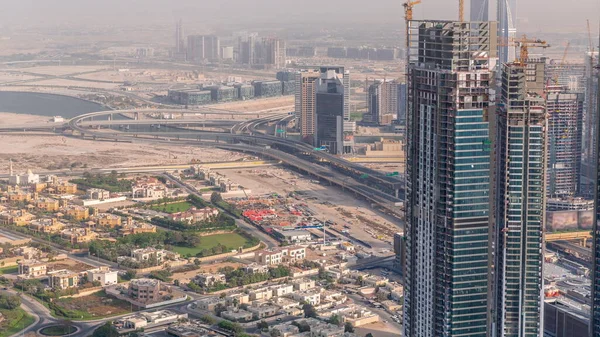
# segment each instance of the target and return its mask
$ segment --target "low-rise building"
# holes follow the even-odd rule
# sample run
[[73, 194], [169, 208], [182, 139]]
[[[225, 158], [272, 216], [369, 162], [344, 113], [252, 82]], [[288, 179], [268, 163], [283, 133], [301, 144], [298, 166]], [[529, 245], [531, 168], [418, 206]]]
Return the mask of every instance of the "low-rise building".
[[89, 218], [89, 209], [90, 208], [81, 206], [75, 205], [70, 205], [66, 207], [65, 206], [64, 210], [67, 216], [74, 220], [79, 221], [85, 220]]
[[248, 306], [246, 310], [251, 313], [252, 313], [254, 318], [257, 319], [262, 319], [268, 317], [270, 317], [276, 315], [279, 311], [280, 310], [278, 306], [263, 304], [265, 305], [256, 305]]
[[57, 233], [61, 231], [65, 226], [65, 224], [59, 221], [55, 218], [44, 218], [40, 219], [34, 220], [29, 223], [29, 227], [32, 231], [49, 234], [50, 233]]
[[157, 301], [161, 299], [160, 294], [160, 281], [155, 279], [142, 278], [140, 279], [132, 279], [129, 284], [128, 289], [128, 295], [133, 299], [140, 302], [144, 303], [153, 302]]
[[273, 291], [268, 287], [263, 287], [261, 288], [253, 289], [249, 291], [250, 299], [254, 301], [259, 300], [267, 300], [272, 298], [273, 296]]
[[350, 323], [354, 327], [359, 327], [365, 325], [379, 322], [380, 318], [378, 315], [364, 308], [357, 308], [355, 311], [343, 313], [342, 317], [342, 321], [346, 323]]
[[270, 287], [273, 293], [273, 296], [276, 297], [283, 296], [291, 293], [295, 290], [294, 289], [293, 285], [289, 284], [279, 284], [281, 285], [276, 285]]
[[300, 291], [292, 293], [290, 295], [293, 299], [313, 305], [317, 305], [321, 303], [321, 294], [320, 290], [316, 289], [311, 290], [301, 291]]
[[269, 272], [269, 267], [265, 265], [263, 265], [256, 263], [252, 263], [243, 267], [244, 271], [249, 274], [261, 274]]
[[219, 212], [216, 208], [206, 207], [207, 208], [197, 209], [193, 207], [188, 210], [184, 212], [173, 213], [168, 215], [168, 218], [174, 221], [185, 222], [183, 223], [191, 224], [200, 222], [205, 221], [218, 216]]
[[273, 233], [278, 239], [284, 242], [291, 243], [297, 243], [310, 241], [312, 240], [312, 236], [310, 232], [306, 230], [274, 230]]
[[131, 258], [138, 262], [154, 261], [158, 264], [162, 264], [164, 262], [168, 259], [175, 260], [179, 258], [179, 254], [169, 251], [155, 248], [151, 247], [141, 248], [132, 250], [131, 254]]
[[34, 278], [46, 275], [47, 267], [46, 263], [36, 260], [25, 260], [18, 262], [18, 272], [19, 276], [30, 278]]
[[271, 249], [267, 249], [260, 251], [255, 254], [256, 262], [265, 265], [278, 265], [282, 263], [293, 263], [305, 259], [306, 255], [306, 249], [303, 247], [298, 247], [293, 247], [277, 248]]
[[41, 250], [37, 249], [38, 248], [27, 246], [20, 246], [22, 247], [17, 247], [12, 249], [12, 250], [15, 255], [22, 256], [27, 260], [32, 260], [40, 258], [41, 254]]
[[252, 321], [253, 317], [252, 313], [242, 309], [232, 309], [234, 310], [229, 310], [221, 312], [221, 317], [228, 320], [235, 322], [245, 322]]
[[279, 297], [272, 300], [273, 303], [283, 310], [288, 310], [292, 308], [296, 308], [300, 307], [300, 302], [296, 300], [289, 298], [283, 297]]
[[110, 197], [110, 192], [106, 190], [97, 188], [91, 188], [86, 191], [86, 195], [88, 199], [96, 200], [100, 200], [109, 199]]
[[216, 337], [220, 335], [212, 331], [207, 329], [201, 325], [197, 323], [189, 322], [183, 323], [173, 324], [168, 327], [166, 331], [169, 336], [184, 337]]
[[179, 314], [173, 311], [167, 310], [159, 310], [161, 311], [149, 312], [142, 312], [129, 316], [124, 317], [115, 323], [120, 324], [123, 328], [136, 330], [144, 328], [150, 328], [173, 323], [179, 321], [177, 320], [188, 318], [187, 314]]
[[217, 305], [226, 306], [227, 302], [225, 298], [213, 297], [208, 297], [203, 299], [202, 299], [195, 302], [196, 308], [201, 311], [207, 311], [214, 312], [215, 308]]
[[121, 226], [121, 218], [120, 216], [108, 213], [100, 213], [98, 214], [93, 216], [92, 219], [96, 224], [96, 226], [101, 227], [106, 227], [113, 228], [119, 226]]
[[79, 274], [77, 273], [66, 270], [58, 270], [56, 271], [48, 272], [47, 274], [48, 276], [49, 286], [55, 289], [66, 289], [71, 288], [78, 287], [80, 279]]
[[8, 202], [11, 203], [23, 203], [28, 202], [32, 200], [32, 197], [30, 193], [28, 193], [18, 190], [20, 191], [12, 191], [7, 193], [6, 197]]
[[103, 286], [110, 285], [118, 283], [118, 271], [111, 271], [108, 266], [101, 266], [101, 267], [93, 269], [86, 271], [88, 281], [91, 282], [97, 281]]
[[122, 225], [119, 231], [122, 236], [128, 236], [126, 235], [145, 233], [156, 233], [156, 226], [143, 222], [133, 220], [132, 217], [128, 217], [126, 223]]
[[61, 231], [61, 236], [66, 239], [70, 241], [72, 244], [76, 244], [89, 242], [94, 240], [98, 238], [98, 234], [92, 231], [87, 228], [69, 228]]
[[222, 284], [226, 282], [226, 278], [224, 274], [203, 273], [196, 275], [193, 280], [193, 282], [203, 287], [211, 287], [218, 283]]
[[311, 279], [296, 279], [291, 282], [291, 283], [296, 291], [303, 291], [314, 288], [315, 286], [315, 281]]
[[59, 211], [60, 205], [58, 200], [50, 198], [39, 198], [35, 200], [35, 206], [39, 209], [49, 212], [55, 212]]
[[291, 324], [285, 323], [280, 324], [274, 325], [269, 327], [269, 335], [272, 336], [287, 337], [291, 337], [298, 334], [300, 329], [296, 326]]
[[6, 225], [25, 226], [36, 217], [25, 210], [8, 210], [0, 213], [0, 225]]
[[77, 185], [69, 182], [63, 181], [53, 186], [54, 192], [57, 194], [73, 194], [77, 193]]

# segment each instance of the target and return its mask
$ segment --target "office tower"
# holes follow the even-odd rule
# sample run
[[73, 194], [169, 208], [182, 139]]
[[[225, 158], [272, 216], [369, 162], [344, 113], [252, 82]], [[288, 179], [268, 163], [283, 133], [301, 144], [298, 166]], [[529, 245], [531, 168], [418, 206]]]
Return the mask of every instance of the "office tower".
[[316, 90], [317, 81], [321, 75], [317, 69], [309, 69], [307, 70], [302, 70], [296, 74], [295, 101], [295, 114], [299, 121], [302, 141], [313, 144], [315, 132]]
[[188, 36], [187, 51], [187, 57], [188, 61], [196, 62], [207, 61], [217, 61], [219, 58], [220, 44], [219, 37], [212, 35], [192, 35]]
[[547, 89], [548, 93], [547, 100], [548, 124], [548, 147], [547, 158], [548, 162], [547, 183], [547, 197], [555, 198], [572, 197], [576, 195], [579, 189], [579, 183], [581, 170], [582, 138], [583, 106], [584, 95], [580, 93], [573, 93], [560, 86], [552, 86]]
[[271, 65], [277, 68], [284, 68], [286, 64], [286, 43], [284, 40], [276, 38], [269, 38], [263, 40], [264, 47], [266, 51], [266, 58], [264, 64]]
[[520, 337], [542, 337], [541, 313], [543, 299], [542, 274], [543, 252], [542, 235], [545, 223], [546, 113], [544, 69], [545, 60], [529, 60], [526, 65], [514, 62], [503, 65], [501, 75], [500, 102], [497, 106], [493, 130], [495, 134], [493, 141], [494, 152], [491, 191], [490, 196], [493, 204], [490, 220], [490, 241], [493, 252], [490, 256], [490, 283], [491, 289], [489, 303], [491, 336]]
[[475, 22], [478, 21], [489, 21], [489, 0], [471, 0], [470, 15], [470, 20]]
[[[600, 337], [600, 225], [598, 222], [600, 219], [600, 169], [595, 170], [596, 178], [594, 183], [595, 189], [595, 218], [593, 224], [593, 239], [592, 256], [593, 260], [591, 278], [592, 278], [591, 287], [591, 337]], [[594, 162], [600, 165], [600, 137], [596, 136], [594, 140], [595, 154]], [[589, 102], [596, 105], [596, 111], [600, 111], [600, 88], [596, 87], [596, 102]], [[600, 131], [600, 123], [596, 117], [595, 131], [597, 136]], [[596, 80], [600, 83], [600, 74], [596, 73]], [[600, 69], [600, 57], [597, 57], [597, 65]]]
[[500, 43], [498, 54], [499, 58], [499, 63], [502, 64], [514, 61], [516, 57], [515, 53], [514, 42], [516, 38], [517, 28], [517, 0], [497, 0], [497, 10], [498, 32]]
[[238, 63], [244, 64], [251, 65], [255, 64], [255, 59], [256, 55], [255, 51], [255, 47], [257, 35], [256, 33], [252, 33], [247, 35], [243, 37], [238, 37], [238, 55], [237, 59]]
[[316, 146], [327, 147], [329, 152], [333, 154], [343, 154], [344, 148], [344, 134], [343, 130], [344, 114], [345, 92], [344, 77], [333, 69], [321, 69], [319, 79], [317, 80], [316, 93], [316, 103], [315, 142]]
[[376, 123], [379, 125], [390, 125], [393, 119], [397, 118], [399, 105], [398, 102], [399, 85], [397, 81], [393, 80], [377, 80], [369, 86], [368, 93], [368, 114], [370, 115], [371, 121]]
[[406, 107], [407, 91], [406, 93], [407, 88], [406, 83], [401, 83], [398, 87], [398, 113], [397, 118], [398, 124], [404, 126], [406, 123]]
[[186, 50], [185, 51], [184, 30], [183, 26], [183, 22], [181, 19], [177, 22], [176, 26], [175, 39], [175, 53], [178, 54], [184, 54]]
[[596, 179], [595, 174], [595, 170], [598, 164], [596, 158], [596, 151], [597, 133], [596, 126], [599, 122], [598, 117], [598, 107], [597, 103], [599, 86], [598, 83], [598, 71], [595, 67], [598, 63], [598, 52], [587, 52], [585, 59], [585, 72], [584, 76], [585, 88], [584, 93], [585, 97], [584, 104], [584, 114], [582, 150], [582, 170], [580, 186], [580, 190], [584, 196], [593, 196], [593, 188]]
[[488, 232], [490, 168], [490, 151], [488, 121], [490, 87], [496, 60], [497, 47], [496, 42], [497, 27], [495, 23], [480, 22], [422, 21], [410, 21], [408, 28], [409, 65], [407, 72], [408, 101], [407, 120], [407, 160], [406, 237], [406, 251], [404, 323], [404, 337], [468, 336], [473, 337], [485, 337], [487, 329], [488, 264]]

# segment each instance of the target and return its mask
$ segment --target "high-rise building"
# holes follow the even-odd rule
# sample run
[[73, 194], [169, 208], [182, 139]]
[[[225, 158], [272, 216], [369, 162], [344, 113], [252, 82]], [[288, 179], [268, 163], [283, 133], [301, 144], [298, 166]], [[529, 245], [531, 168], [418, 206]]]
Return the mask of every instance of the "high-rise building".
[[587, 52], [585, 59], [585, 72], [584, 76], [585, 86], [584, 114], [582, 150], [582, 169], [580, 187], [580, 191], [583, 195], [591, 197], [594, 192], [592, 186], [596, 183], [595, 170], [598, 164], [596, 158], [596, 153], [597, 149], [595, 145], [597, 141], [598, 135], [596, 128], [599, 122], [598, 115], [598, 105], [597, 105], [599, 85], [598, 76], [598, 69], [594, 68], [598, 64], [599, 52]]
[[406, 238], [406, 251], [404, 323], [404, 336], [411, 337], [467, 336], [472, 337], [485, 337], [487, 330], [489, 194], [490, 174], [490, 150], [488, 123], [490, 95], [497, 50], [496, 39], [488, 38], [497, 34], [496, 24], [486, 22], [410, 21], [409, 26], [409, 64], [407, 74], [407, 186], [405, 234]]
[[555, 60], [551, 60], [546, 68], [546, 76], [547, 82], [553, 85], [565, 86], [570, 92], [584, 92], [585, 82], [584, 78], [585, 70], [585, 63], [565, 63]]
[[343, 129], [344, 115], [345, 92], [344, 77], [333, 69], [322, 69], [317, 83], [316, 92], [316, 107], [315, 142], [316, 146], [326, 146], [331, 154], [343, 154], [344, 146], [344, 133]]
[[185, 48], [184, 33], [183, 22], [181, 19], [177, 22], [176, 26], [175, 37], [175, 53], [178, 54], [183, 54], [186, 52]]
[[219, 37], [212, 35], [192, 35], [188, 36], [187, 51], [187, 57], [188, 61], [197, 62], [201, 62], [206, 60], [211, 61], [215, 61], [219, 59], [220, 44]]
[[271, 65], [277, 68], [284, 68], [286, 64], [286, 43], [284, 40], [276, 38], [268, 38], [263, 40], [263, 47], [265, 51], [266, 57], [264, 64]]
[[371, 121], [376, 123], [379, 125], [390, 125], [393, 119], [397, 118], [399, 105], [398, 103], [399, 85], [397, 81], [393, 80], [377, 80], [369, 86], [368, 93], [368, 114], [370, 115]]
[[517, 0], [497, 0], [497, 10], [498, 32], [498, 36], [501, 43], [500, 43], [498, 52], [500, 64], [511, 62], [516, 59], [515, 48], [513, 47], [513, 43], [516, 38], [517, 30]]
[[582, 141], [583, 107], [584, 95], [580, 93], [573, 93], [562, 87], [548, 87], [547, 105], [548, 119], [548, 155], [547, 160], [548, 164], [547, 179], [547, 196], [552, 198], [571, 197], [575, 196], [579, 189], [579, 185], [581, 169]]
[[481, 21], [489, 21], [489, 0], [471, 0], [470, 3], [471, 4], [470, 9], [470, 20], [474, 22]]
[[[591, 287], [591, 337], [600, 337], [600, 226], [599, 222], [600, 218], [600, 169], [595, 169], [596, 177], [594, 185], [595, 187], [595, 218], [593, 222], [593, 239], [592, 256], [593, 260], [591, 278], [592, 278]], [[594, 160], [596, 165], [600, 164], [600, 137], [596, 136], [594, 140], [595, 154]], [[600, 111], [600, 88], [596, 88], [596, 101], [589, 104], [596, 104], [596, 111]], [[600, 132], [600, 123], [597, 118], [595, 126], [597, 136]], [[600, 74], [596, 74], [597, 79], [600, 83]], [[600, 61], [598, 61], [597, 66], [600, 66]]]
[[297, 118], [299, 118], [301, 137], [304, 142], [313, 143], [315, 134], [316, 92], [317, 81], [320, 76], [320, 74], [317, 69], [310, 69], [306, 70], [302, 70], [296, 74], [295, 101], [295, 113]]
[[520, 337], [538, 337], [543, 335], [541, 320], [543, 298], [542, 277], [543, 249], [542, 235], [545, 223], [546, 115], [544, 68], [545, 60], [529, 60], [526, 65], [514, 62], [502, 65], [500, 96], [492, 129], [495, 134], [493, 141], [494, 152], [491, 190], [490, 197], [492, 201], [490, 216], [490, 297], [488, 302], [490, 317], [491, 336]]

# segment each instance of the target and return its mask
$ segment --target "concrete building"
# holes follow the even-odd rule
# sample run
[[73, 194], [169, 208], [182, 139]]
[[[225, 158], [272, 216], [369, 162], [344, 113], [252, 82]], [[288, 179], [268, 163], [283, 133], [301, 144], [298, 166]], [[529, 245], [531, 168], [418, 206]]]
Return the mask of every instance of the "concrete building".
[[252, 321], [254, 315], [250, 312], [242, 309], [231, 309], [233, 310], [229, 310], [221, 312], [221, 317], [230, 321], [237, 322], [245, 322]]
[[220, 45], [220, 41], [218, 37], [214, 35], [190, 35], [187, 39], [187, 59], [192, 62], [199, 63], [205, 61], [215, 61], [219, 60]]
[[281, 96], [283, 88], [282, 86], [282, 82], [277, 80], [272, 80], [268, 81], [253, 81], [252, 84], [254, 88], [255, 97], [260, 97], [264, 98]]
[[98, 234], [94, 232], [87, 228], [70, 228], [61, 231], [61, 237], [62, 237], [68, 240], [73, 244], [86, 243], [94, 240], [98, 238]]
[[118, 283], [118, 271], [111, 271], [109, 267], [105, 266], [101, 266], [101, 267], [93, 269], [86, 271], [88, 281], [91, 282], [97, 281], [103, 286], [110, 285]]
[[597, 133], [596, 126], [598, 122], [598, 94], [599, 90], [598, 71], [596, 67], [598, 63], [598, 52], [588, 51], [585, 55], [585, 87], [583, 135], [582, 148], [582, 172], [580, 186], [581, 191], [584, 196], [591, 198], [594, 194], [595, 176], [595, 168], [597, 167], [596, 158], [596, 143]]
[[109, 199], [110, 197], [110, 192], [107, 190], [95, 188], [91, 188], [86, 191], [86, 195], [88, 199], [99, 200]]
[[460, 336], [486, 336], [488, 310], [485, 305], [488, 293], [488, 234], [490, 167], [490, 150], [488, 127], [491, 81], [496, 62], [496, 35], [496, 23], [482, 23], [439, 21], [410, 21], [409, 26], [409, 52], [410, 58], [407, 76], [408, 96], [407, 125], [407, 184], [405, 237], [406, 241], [406, 267], [403, 271], [405, 283], [404, 337]]
[[56, 271], [48, 272], [48, 281], [51, 288], [64, 290], [65, 289], [78, 287], [79, 285], [80, 277], [78, 273], [73, 272], [66, 270], [58, 270]]
[[580, 93], [572, 93], [567, 91], [562, 87], [549, 87], [547, 91], [548, 135], [547, 172], [547, 197], [554, 198], [572, 197], [579, 193], [579, 184], [581, 172], [583, 113], [584, 95]]
[[296, 279], [291, 282], [291, 283], [294, 287], [295, 290], [299, 291], [303, 291], [314, 288], [316, 284], [314, 280], [310, 279]]
[[399, 83], [395, 80], [375, 80], [374, 83], [369, 86], [367, 104], [370, 121], [379, 125], [390, 125], [393, 119], [396, 119], [399, 113], [399, 104], [398, 100], [399, 88]]
[[138, 262], [150, 261], [152, 260], [159, 264], [163, 263], [166, 259], [175, 259], [179, 256], [175, 253], [168, 251], [151, 247], [141, 248], [132, 250], [131, 254], [131, 258]]
[[67, 216], [76, 221], [80, 221], [85, 220], [89, 218], [89, 208], [87, 207], [75, 205], [68, 205], [68, 206], [64, 208], [64, 210]]
[[35, 206], [40, 209], [49, 212], [55, 212], [59, 211], [60, 205], [59, 201], [57, 199], [47, 198], [37, 198], [35, 201]]
[[14, 174], [12, 166], [12, 160], [10, 160], [9, 169], [9, 176], [8, 180], [9, 184], [14, 186], [18, 185], [22, 186], [34, 184], [38, 184], [40, 182], [40, 178], [38, 174], [33, 174], [29, 168], [26, 173], [21, 175]]
[[320, 76], [317, 69], [308, 69], [306, 70], [302, 70], [296, 73], [295, 110], [295, 115], [299, 120], [301, 137], [303, 141], [312, 144], [314, 140], [316, 117], [316, 92], [317, 82]]
[[586, 337], [590, 336], [590, 306], [563, 299], [552, 299], [544, 301], [544, 317], [543, 321], [544, 327], [544, 336], [553, 337], [572, 337], [570, 336]]
[[[600, 230], [600, 225], [598, 221], [600, 218], [600, 193], [596, 193], [600, 187], [600, 170], [597, 170], [597, 165], [600, 159], [600, 137], [598, 137], [600, 130], [600, 126], [598, 123], [598, 115], [594, 125], [596, 132], [596, 136], [594, 140], [594, 158], [591, 159], [592, 166], [595, 167], [594, 172], [595, 176], [593, 181], [595, 205], [595, 215], [593, 223], [593, 232], [596, 233], [594, 236], [592, 250], [592, 257], [593, 261], [592, 265], [591, 302], [591, 337], [600, 337], [600, 235], [597, 234]], [[596, 103], [597, 107], [596, 113], [600, 111], [600, 98], [598, 98]], [[596, 86], [596, 91], [596, 97], [600, 97], [600, 87]], [[600, 74], [596, 72], [597, 81], [600, 82]], [[597, 58], [598, 66], [600, 66], [600, 59]]]
[[46, 218], [34, 220], [29, 223], [29, 227], [32, 231], [44, 233], [48, 234], [53, 233], [57, 233], [65, 227], [64, 223], [60, 222], [55, 218]]
[[99, 213], [92, 216], [92, 220], [95, 221], [97, 226], [100, 227], [108, 227], [113, 228], [121, 225], [121, 217], [113, 214], [107, 213]]
[[156, 233], [156, 226], [143, 222], [137, 221], [132, 219], [132, 217], [128, 217], [126, 223], [119, 229], [119, 233], [123, 236], [132, 234], [147, 233]]
[[32, 277], [33, 278], [42, 276], [46, 275], [47, 267], [46, 263], [35, 260], [25, 260], [18, 262], [18, 272], [19, 276], [28, 277]]
[[160, 292], [160, 280], [143, 278], [141, 279], [132, 279], [129, 284], [128, 289], [128, 296], [137, 301], [144, 303], [155, 302], [161, 299]]
[[226, 279], [225, 274], [200, 273], [202, 274], [197, 274], [192, 281], [202, 287], [211, 287], [218, 283], [222, 284], [226, 283]]
[[502, 65], [502, 83], [500, 101], [495, 120], [495, 138], [492, 143], [496, 153], [493, 175], [495, 183], [491, 185], [490, 197], [493, 201], [495, 212], [490, 213], [490, 240], [496, 248], [495, 254], [490, 254], [490, 275], [492, 289], [488, 303], [488, 312], [495, 312], [489, 319], [496, 328], [493, 333], [504, 336], [540, 336], [542, 332], [541, 320], [542, 316], [542, 238], [545, 225], [545, 211], [546, 137], [546, 103], [544, 97], [545, 84], [544, 71], [545, 65], [544, 61], [528, 60], [526, 64], [515, 62]]
[[29, 222], [35, 219], [35, 216], [25, 210], [9, 210], [0, 212], [0, 225], [6, 225], [25, 226], [29, 224]]
[[243, 267], [245, 272], [250, 274], [254, 274], [267, 273], [269, 270], [268, 266], [259, 264], [257, 263], [252, 263], [248, 265], [246, 265]]
[[305, 230], [274, 230], [273, 233], [275, 237], [282, 241], [289, 243], [297, 243], [310, 241], [312, 240], [312, 236], [310, 232]]

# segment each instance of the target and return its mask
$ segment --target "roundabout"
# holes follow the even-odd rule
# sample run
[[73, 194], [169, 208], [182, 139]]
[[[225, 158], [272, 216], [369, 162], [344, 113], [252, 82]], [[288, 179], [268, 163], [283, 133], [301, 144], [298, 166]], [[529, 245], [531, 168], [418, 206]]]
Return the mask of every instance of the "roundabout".
[[44, 336], [68, 336], [73, 335], [79, 331], [79, 330], [80, 329], [73, 325], [52, 325], [45, 327], [38, 330], [38, 334]]

